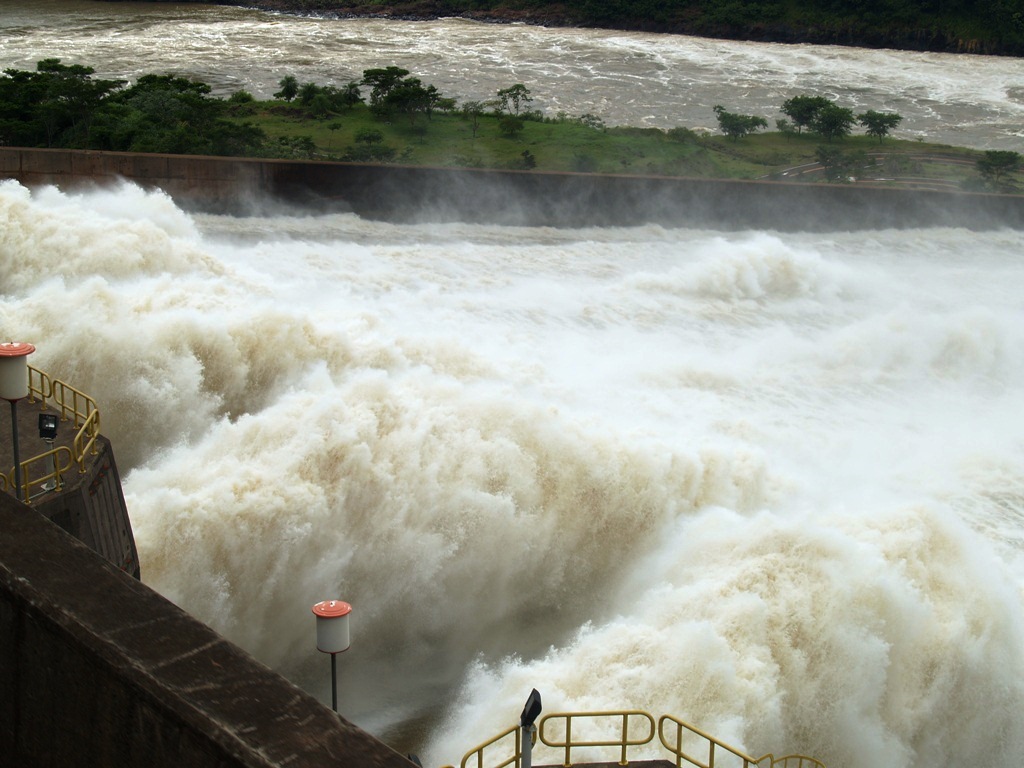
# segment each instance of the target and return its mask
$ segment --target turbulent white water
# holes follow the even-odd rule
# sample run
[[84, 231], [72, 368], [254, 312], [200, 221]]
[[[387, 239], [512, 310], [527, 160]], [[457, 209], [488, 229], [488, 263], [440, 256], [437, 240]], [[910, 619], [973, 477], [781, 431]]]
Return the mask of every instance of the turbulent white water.
[[352, 217], [236, 219], [183, 214], [166, 197], [129, 187], [81, 196], [0, 183], [1, 329], [39, 346], [32, 362], [95, 395], [117, 450], [146, 582], [313, 692], [330, 699], [326, 659], [314, 651], [311, 604], [335, 596], [353, 603], [353, 649], [341, 659], [342, 712], [395, 745], [420, 751], [428, 766], [458, 761], [465, 750], [514, 722], [531, 687], [541, 689], [546, 711], [634, 707], [681, 716], [753, 753], [805, 751], [835, 766], [1013, 765], [1024, 749], [1024, 549], [1024, 314], [1021, 233], [932, 230], [789, 235], [660, 229], [545, 230], [456, 225], [407, 228]]
[[[321, 698], [330, 700], [327, 658], [315, 652], [311, 604], [334, 597], [353, 603], [353, 648], [340, 659], [341, 712], [401, 750], [418, 750], [427, 766], [458, 762], [465, 750], [515, 722], [531, 687], [541, 690], [546, 710], [636, 708], [680, 716], [752, 753], [803, 751], [836, 768], [923, 768], [940, 765], [1010, 768], [1024, 751], [1024, 292], [1023, 234], [945, 229], [788, 234], [647, 228], [562, 230], [453, 225], [403, 227], [338, 216], [234, 218], [186, 215], [164, 196], [129, 187], [80, 195], [0, 183], [0, 334], [38, 345], [32, 362], [96, 396], [118, 456], [146, 582]], [[791, 93], [816, 90], [904, 113], [908, 131], [974, 145], [1019, 148], [1021, 76], [1018, 61], [799, 46], [762, 46], [659, 36], [438, 22], [422, 25], [294, 19], [212, 7], [66, 1], [0, 2], [0, 66], [24, 67], [50, 55], [118, 77], [176, 67], [218, 83], [267, 93], [283, 74], [343, 82], [370, 66], [400, 63], [463, 99], [524, 80], [547, 111], [594, 112], [633, 123], [701, 125], [714, 102], [769, 108]]]
[[0, 68], [32, 69], [45, 56], [93, 66], [102, 77], [131, 78], [151, 72], [184, 74], [210, 82], [221, 96], [242, 88], [267, 99], [284, 75], [294, 75], [301, 82], [341, 85], [360, 78], [364, 69], [392, 65], [404, 67], [458, 101], [494, 99], [495, 91], [521, 81], [531, 89], [534, 107], [549, 115], [594, 113], [610, 124], [716, 129], [714, 105], [765, 117], [772, 126], [785, 99], [802, 93], [824, 95], [853, 110], [893, 110], [904, 118], [895, 135], [976, 148], [1022, 150], [1024, 143], [1024, 70], [1019, 59], [806, 45], [775, 45], [601, 30], [560, 29], [475, 23], [457, 19], [425, 22], [307, 18], [193, 4], [99, 2], [87, 0], [0, 0]]

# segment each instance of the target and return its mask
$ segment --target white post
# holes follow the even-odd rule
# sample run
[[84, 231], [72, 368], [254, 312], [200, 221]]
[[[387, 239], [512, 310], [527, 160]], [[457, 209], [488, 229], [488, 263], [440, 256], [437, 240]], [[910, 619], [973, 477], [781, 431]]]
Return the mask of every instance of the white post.
[[317, 635], [317, 650], [331, 655], [332, 708], [337, 713], [337, 696], [336, 655], [350, 648], [350, 640], [349, 619], [352, 608], [348, 603], [337, 600], [330, 600], [320, 602], [313, 606], [312, 611], [316, 615]]
[[537, 729], [535, 724], [521, 727], [522, 748], [521, 749], [521, 768], [532, 768], [532, 751], [533, 735]]
[[36, 350], [32, 344], [12, 341], [0, 343], [0, 398], [8, 400], [11, 404], [12, 438], [15, 478], [15, 496], [22, 499], [22, 484], [18, 438], [17, 401], [29, 395], [27, 356]]

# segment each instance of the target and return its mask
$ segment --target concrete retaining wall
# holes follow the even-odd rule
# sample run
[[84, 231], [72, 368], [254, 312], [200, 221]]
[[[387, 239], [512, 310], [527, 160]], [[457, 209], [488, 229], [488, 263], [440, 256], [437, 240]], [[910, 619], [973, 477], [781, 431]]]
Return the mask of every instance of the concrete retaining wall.
[[810, 231], [943, 225], [982, 229], [1002, 227], [1024, 228], [1024, 196], [932, 192], [860, 185], [809, 184], [435, 168], [55, 150], [0, 148], [0, 178], [14, 178], [26, 185], [51, 184], [67, 187], [90, 183], [109, 183], [121, 178], [165, 190], [186, 207], [237, 213], [256, 212], [268, 205], [298, 205], [318, 210], [351, 211], [365, 217], [408, 222], [445, 221], [479, 221], [516, 225], [585, 226], [629, 226], [652, 222], [670, 226], [773, 229], [784, 231]]
[[93, 768], [100, 766], [154, 768], [247, 768], [275, 766], [298, 768], [414, 768], [412, 763], [363, 732], [128, 575], [118, 570], [46, 519], [6, 494], [0, 494], [0, 693], [0, 764], [25, 768]]
[[[44, 495], [33, 501], [33, 509], [85, 544], [94, 551], [129, 574], [137, 578], [141, 576], [137, 552], [112, 446], [107, 438], [98, 435], [95, 455], [90, 455], [86, 465], [86, 472], [80, 475], [75, 466], [65, 475], [65, 488]], [[20, 411], [32, 411], [27, 406]]]

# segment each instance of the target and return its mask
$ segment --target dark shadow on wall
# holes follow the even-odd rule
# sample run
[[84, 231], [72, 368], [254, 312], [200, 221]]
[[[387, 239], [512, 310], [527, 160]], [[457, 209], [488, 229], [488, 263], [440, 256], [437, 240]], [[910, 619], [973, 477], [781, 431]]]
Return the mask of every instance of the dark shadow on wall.
[[130, 576], [117, 569], [30, 508], [0, 492], [0, 712], [0, 763], [21, 768], [53, 767], [240, 768], [287, 766], [291, 768], [413, 768], [413, 764], [347, 721]]

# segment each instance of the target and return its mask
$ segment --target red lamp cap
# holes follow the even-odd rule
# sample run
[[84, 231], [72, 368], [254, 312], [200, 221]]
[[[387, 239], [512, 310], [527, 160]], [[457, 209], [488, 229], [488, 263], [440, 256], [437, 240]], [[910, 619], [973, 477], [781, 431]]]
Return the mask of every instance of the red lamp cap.
[[0, 345], [0, 357], [17, 357], [29, 355], [36, 350], [33, 344], [22, 342], [2, 342]]
[[351, 612], [352, 608], [348, 603], [336, 600], [329, 600], [320, 602], [313, 606], [312, 610], [315, 615], [324, 618], [337, 618], [346, 615]]

